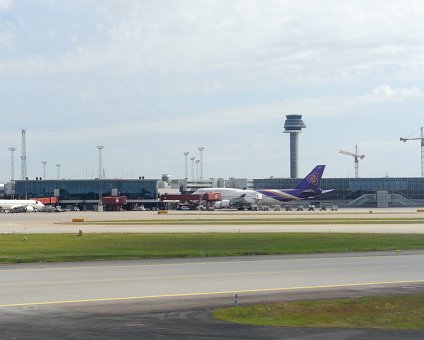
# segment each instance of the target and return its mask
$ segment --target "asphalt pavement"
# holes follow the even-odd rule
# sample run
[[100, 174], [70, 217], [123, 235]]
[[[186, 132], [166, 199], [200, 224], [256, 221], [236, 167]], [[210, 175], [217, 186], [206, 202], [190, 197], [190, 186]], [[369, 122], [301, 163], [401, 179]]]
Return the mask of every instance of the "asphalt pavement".
[[237, 303], [241, 305], [252, 303], [349, 296], [420, 293], [424, 292], [424, 251], [399, 253], [327, 254], [280, 256], [260, 256], [229, 258], [217, 258], [75, 263], [4, 265], [0, 266], [0, 339], [323, 339], [424, 339], [424, 331], [397, 331], [342, 329], [322, 329], [246, 326], [215, 320], [210, 313], [216, 308], [234, 305], [237, 291]]
[[[163, 303], [143, 303], [139, 301], [128, 303], [113, 303], [67, 306], [40, 306], [22, 307], [0, 312], [0, 339], [32, 339], [36, 340], [57, 339], [156, 339], [164, 340], [169, 339], [187, 340], [203, 339], [207, 340], [226, 339], [280, 339], [307, 340], [316, 339], [339, 340], [403, 340], [423, 340], [424, 330], [390, 330], [311, 328], [263, 327], [235, 324], [213, 319], [212, 313], [215, 308], [232, 305], [231, 298], [225, 299], [188, 300]], [[241, 304], [260, 301], [270, 302], [274, 301], [333, 297], [341, 297], [380, 294], [424, 293], [424, 286], [399, 287], [341, 289], [341, 290], [282, 293], [245, 299], [241, 296]], [[198, 307], [199, 302], [209, 307]]]
[[[0, 339], [324, 339], [404, 339], [413, 340], [424, 339], [424, 331], [415, 330], [322, 329], [248, 326], [219, 321], [212, 317], [213, 309], [234, 305], [236, 292], [238, 304], [338, 297], [390, 294], [424, 293], [424, 251], [398, 252], [272, 256], [253, 256], [245, 257], [72, 263], [0, 265]], [[87, 219], [145, 219], [165, 218], [152, 212], [97, 213], [93, 212], [64, 213], [0, 214], [0, 233], [64, 232], [73, 233], [83, 228], [85, 232], [208, 232], [212, 231], [243, 232], [325, 231], [423, 233], [424, 224], [374, 225], [273, 226], [257, 225], [207, 226], [203, 225], [173, 226], [111, 226], [106, 223], [100, 226], [83, 227], [70, 223], [72, 218], [81, 216]], [[208, 213], [171, 213], [166, 219], [189, 218], [240, 218], [246, 216], [298, 218], [298, 213]], [[300, 215], [304, 217], [412, 217], [421, 215], [409, 210], [380, 211], [376, 213], [349, 211], [335, 214], [323, 212]]]

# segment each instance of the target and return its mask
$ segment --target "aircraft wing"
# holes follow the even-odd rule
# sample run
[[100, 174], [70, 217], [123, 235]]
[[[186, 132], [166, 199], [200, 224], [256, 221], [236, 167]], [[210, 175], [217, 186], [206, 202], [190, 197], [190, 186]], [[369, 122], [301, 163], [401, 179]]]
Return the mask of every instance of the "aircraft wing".
[[253, 204], [257, 203], [250, 199], [246, 199], [246, 194], [244, 194], [239, 197], [232, 198], [230, 201], [230, 206], [237, 208], [251, 208]]
[[231, 199], [230, 202], [235, 204], [238, 203], [250, 203], [246, 200], [245, 196], [247, 195], [244, 194], [239, 197], [236, 197]]
[[0, 209], [4, 211], [15, 212], [21, 212], [26, 210], [27, 209], [27, 205], [19, 204], [13, 204], [11, 205], [4, 205], [0, 207]]
[[23, 208], [24, 208], [28, 205], [18, 204], [14, 204], [12, 205], [7, 207], [7, 209], [11, 210], [15, 210]]

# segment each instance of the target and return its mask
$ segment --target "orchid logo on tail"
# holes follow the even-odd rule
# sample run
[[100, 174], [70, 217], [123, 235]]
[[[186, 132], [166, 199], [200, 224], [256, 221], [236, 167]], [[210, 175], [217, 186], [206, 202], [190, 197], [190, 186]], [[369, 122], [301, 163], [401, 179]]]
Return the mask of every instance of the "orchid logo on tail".
[[313, 173], [309, 176], [307, 177], [307, 181], [313, 185], [317, 185], [318, 183], [318, 174], [315, 172]]

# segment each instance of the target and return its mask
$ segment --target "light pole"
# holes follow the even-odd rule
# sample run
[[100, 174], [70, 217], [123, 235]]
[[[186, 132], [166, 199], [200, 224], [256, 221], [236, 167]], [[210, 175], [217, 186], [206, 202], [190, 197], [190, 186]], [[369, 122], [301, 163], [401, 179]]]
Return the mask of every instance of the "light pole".
[[46, 167], [47, 161], [42, 161], [43, 167], [43, 178], [45, 181], [46, 177]]
[[9, 149], [11, 152], [11, 182], [15, 181], [14, 180], [14, 151], [16, 151], [16, 148], [14, 147], [10, 147]]
[[102, 162], [102, 149], [105, 147], [102, 145], [98, 145], [97, 148], [99, 151], [99, 172], [98, 176], [99, 182], [99, 199], [98, 210], [99, 212], [103, 212], [102, 197], [102, 173], [103, 169]]
[[191, 168], [191, 179], [193, 183], [194, 181], [194, 167], [195, 157], [191, 157], [190, 160], [192, 161]]
[[22, 139], [21, 156], [21, 179], [24, 180], [27, 178], [27, 166], [26, 147], [26, 130], [24, 129], [21, 130], [22, 135]]
[[198, 149], [200, 153], [200, 179], [203, 180], [203, 150], [206, 148], [202, 147], [198, 147]]
[[97, 148], [99, 151], [99, 169], [98, 176], [99, 180], [102, 179], [103, 176], [102, 175], [103, 170], [102, 161], [102, 149], [105, 147], [102, 145], [98, 145]]
[[189, 152], [185, 152], [183, 153], [185, 157], [185, 179], [187, 182], [188, 176], [188, 158]]
[[199, 168], [199, 164], [200, 160], [198, 158], [196, 161], [195, 159], [196, 165], [196, 183], [198, 183], [199, 179], [199, 170], [198, 172]]
[[57, 170], [57, 178], [59, 181], [60, 177], [60, 170], [61, 164], [56, 164]]

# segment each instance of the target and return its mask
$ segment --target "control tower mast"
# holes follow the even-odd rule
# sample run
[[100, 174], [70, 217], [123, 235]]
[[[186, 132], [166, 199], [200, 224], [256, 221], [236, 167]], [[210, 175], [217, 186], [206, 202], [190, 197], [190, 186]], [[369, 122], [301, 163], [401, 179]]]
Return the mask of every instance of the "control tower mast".
[[302, 119], [302, 115], [293, 114], [291, 115], [286, 115], [286, 120], [284, 126], [284, 133], [290, 133], [290, 178], [298, 178], [298, 135], [302, 132], [301, 129], [306, 127]]

